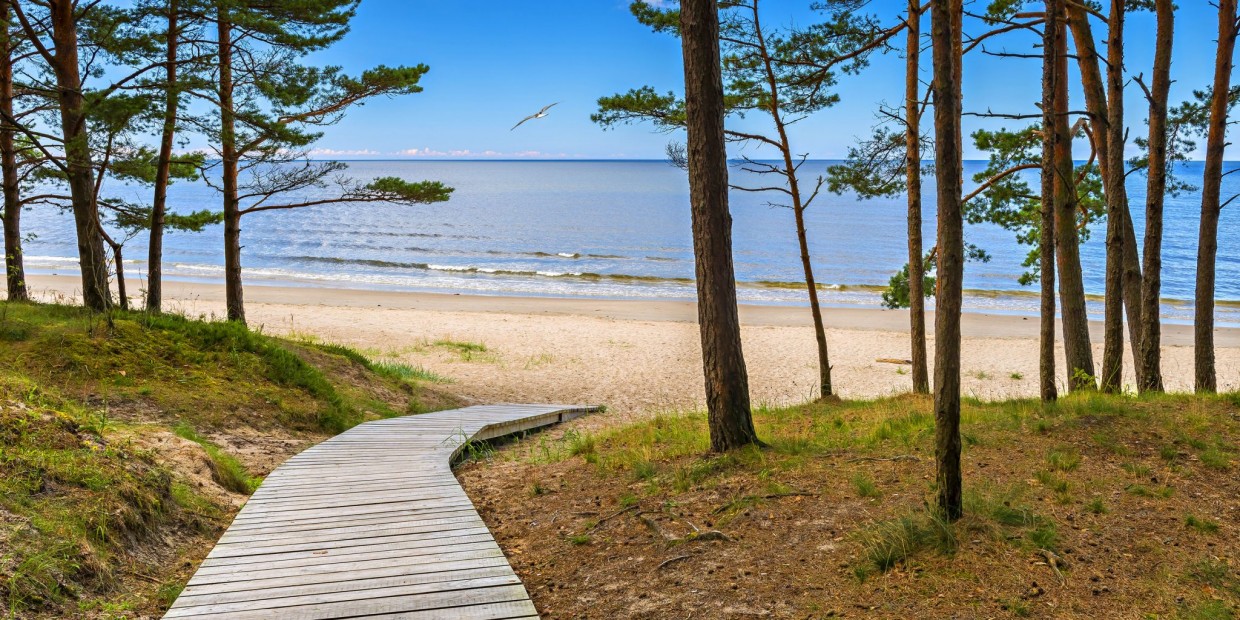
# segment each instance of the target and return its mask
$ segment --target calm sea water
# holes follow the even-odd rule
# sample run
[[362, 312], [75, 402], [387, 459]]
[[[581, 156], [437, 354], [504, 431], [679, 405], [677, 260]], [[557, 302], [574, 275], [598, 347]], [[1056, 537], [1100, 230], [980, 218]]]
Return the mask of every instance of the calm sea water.
[[[352, 161], [348, 173], [364, 180], [380, 176], [441, 180], [457, 189], [450, 202], [427, 206], [337, 205], [249, 215], [243, 219], [243, 262], [248, 282], [512, 295], [692, 299], [693, 266], [686, 175], [664, 162]], [[904, 197], [861, 201], [852, 196], [823, 195], [807, 213], [816, 277], [831, 288], [824, 298], [828, 304], [878, 306], [878, 290], [906, 260]], [[795, 287], [802, 275], [790, 209], [768, 206], [775, 194], [732, 193], [736, 271], [743, 302], [805, 304], [805, 292]], [[965, 287], [981, 292], [968, 295], [966, 310], [1035, 314], [1037, 290], [1017, 283], [1026, 249], [1016, 244], [1011, 233], [992, 226], [970, 226], [965, 236], [994, 255], [990, 263], [967, 265]], [[1191, 320], [1199, 199], [1195, 194], [1167, 199], [1163, 286], [1166, 314], [1171, 320]], [[37, 237], [26, 245], [28, 267], [32, 273], [74, 273], [76, 261], [70, 217], [45, 207], [27, 213], [24, 227]], [[165, 242], [166, 276], [179, 280], [218, 281], [222, 278], [221, 228], [215, 226], [199, 234], [172, 233]], [[1240, 215], [1235, 207], [1223, 210], [1218, 265], [1218, 299], [1240, 302]], [[219, 207], [218, 195], [203, 182], [177, 184], [170, 189], [170, 206], [176, 212]], [[1082, 251], [1088, 293], [1102, 294], [1104, 265], [1103, 223]], [[129, 275], [144, 272], [145, 241], [137, 237], [126, 246]], [[1135, 175], [1129, 184], [1135, 219], [1140, 235], [1145, 180]], [[925, 238], [934, 237], [934, 186], [927, 184]], [[108, 187], [108, 193], [132, 200], [150, 200], [147, 189]], [[1185, 180], [1199, 184], [1203, 166], [1195, 162], [1179, 170]], [[1240, 310], [1224, 303], [1219, 318], [1226, 323], [1240, 323]], [[1240, 179], [1229, 177], [1223, 195], [1240, 192]], [[825, 169], [829, 162], [808, 162], [803, 170]], [[981, 169], [982, 162], [967, 162], [966, 175]], [[734, 180], [745, 182], [746, 173], [733, 169]]]

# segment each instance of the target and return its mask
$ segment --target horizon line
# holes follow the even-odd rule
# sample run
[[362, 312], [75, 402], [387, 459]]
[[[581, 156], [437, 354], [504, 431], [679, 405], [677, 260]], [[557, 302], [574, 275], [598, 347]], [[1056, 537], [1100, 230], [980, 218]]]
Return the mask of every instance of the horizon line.
[[[617, 157], [545, 158], [505, 158], [475, 157], [445, 158], [394, 157], [332, 158], [308, 157], [309, 161], [367, 162], [529, 162], [670, 162], [665, 158], [621, 158]], [[807, 162], [818, 161], [841, 162], [849, 160], [842, 158], [809, 158]], [[1189, 159], [1177, 163], [1182, 164], [1205, 163], [1205, 159]], [[985, 162], [989, 159], [978, 159], [961, 159], [965, 162]], [[776, 158], [761, 158], [753, 161], [783, 161]], [[1224, 159], [1224, 163], [1240, 163], [1240, 159]], [[744, 163], [742, 159], [728, 158], [729, 163], [735, 162]], [[934, 163], [934, 159], [924, 159], [921, 163]], [[1073, 162], [1088, 162], [1087, 158]]]

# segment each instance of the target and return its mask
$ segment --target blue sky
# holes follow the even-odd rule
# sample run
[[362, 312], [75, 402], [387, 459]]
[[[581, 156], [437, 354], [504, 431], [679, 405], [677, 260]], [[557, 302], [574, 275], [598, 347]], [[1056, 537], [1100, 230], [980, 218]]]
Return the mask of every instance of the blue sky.
[[[541, 0], [537, 2], [499, 2], [491, 0], [363, 0], [350, 34], [338, 45], [309, 59], [358, 71], [370, 66], [425, 63], [431, 67], [421, 94], [369, 103], [326, 131], [314, 154], [319, 157], [360, 158], [518, 158], [661, 158], [669, 137], [643, 124], [606, 131], [590, 122], [597, 98], [647, 84], [661, 91], [678, 90], [682, 79], [678, 41], [649, 31], [630, 17], [627, 0]], [[842, 157], [851, 143], [876, 123], [874, 111], [881, 101], [897, 102], [903, 93], [903, 59], [897, 54], [874, 57], [871, 67], [858, 76], [845, 76], [837, 87], [842, 103], [796, 125], [792, 136], [796, 150], [820, 159]], [[965, 110], [1034, 113], [1033, 103], [1040, 97], [1040, 60], [1001, 59], [975, 54], [965, 64]], [[1217, 17], [1205, 0], [1180, 1], [1173, 61], [1173, 103], [1212, 81]], [[1150, 74], [1154, 16], [1139, 12], [1130, 16], [1127, 32], [1128, 72]], [[768, 25], [808, 24], [815, 20], [806, 0], [767, 0]], [[1134, 83], [1125, 102], [1132, 136], [1143, 135], [1146, 104]], [[988, 49], [1034, 53], [1032, 35], [1016, 34], [992, 39]], [[895, 22], [905, 0], [871, 0], [870, 11]], [[549, 116], [510, 131], [512, 124], [545, 105], [558, 101]], [[980, 127], [1017, 126], [1023, 122], [965, 119], [966, 132]], [[742, 121], [750, 128], [766, 130], [759, 115]], [[966, 34], [981, 34], [985, 27], [976, 21], [966, 26]], [[929, 79], [929, 53], [923, 55], [923, 79]], [[1074, 109], [1082, 108], [1080, 91], [1073, 92]], [[1240, 158], [1240, 148], [1232, 148], [1228, 155]], [[966, 147], [967, 158], [978, 154]], [[970, 9], [982, 10], [980, 0]]]

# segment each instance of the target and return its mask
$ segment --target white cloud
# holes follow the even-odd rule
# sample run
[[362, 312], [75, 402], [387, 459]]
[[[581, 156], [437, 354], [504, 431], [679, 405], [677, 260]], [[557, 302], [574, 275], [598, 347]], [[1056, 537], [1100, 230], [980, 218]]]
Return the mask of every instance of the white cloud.
[[480, 151], [467, 149], [440, 150], [429, 148], [411, 148], [393, 152], [389, 155], [402, 157], [421, 158], [485, 158], [508, 159], [528, 159], [563, 158], [571, 157], [566, 153], [550, 153], [534, 150], [528, 150], [509, 152], [503, 152], [489, 149]]
[[307, 155], [311, 157], [329, 157], [352, 156], [375, 156], [380, 155], [380, 152], [369, 149], [347, 149], [315, 148], [308, 151]]

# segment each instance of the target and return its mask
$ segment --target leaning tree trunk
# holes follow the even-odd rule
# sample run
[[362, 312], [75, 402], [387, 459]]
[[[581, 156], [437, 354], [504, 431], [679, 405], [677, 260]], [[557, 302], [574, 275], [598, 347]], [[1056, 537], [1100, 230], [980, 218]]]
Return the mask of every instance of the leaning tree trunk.
[[226, 312], [227, 320], [245, 323], [242, 277], [240, 236], [241, 232], [240, 221], [241, 216], [238, 194], [238, 176], [239, 156], [236, 151], [235, 112], [233, 97], [232, 54], [232, 28], [224, 7], [218, 13], [218, 38], [219, 104], [221, 116], [221, 164], [223, 199]]
[[706, 397], [712, 451], [720, 452], [758, 443], [751, 416], [747, 377], [741, 342], [731, 242], [731, 218], [728, 207], [727, 157], [723, 131], [724, 112], [719, 43], [719, 19], [715, 0], [682, 0], [680, 26], [684, 62], [687, 145], [700, 333], [702, 342]]
[[1075, 170], [1072, 158], [1072, 137], [1068, 115], [1068, 59], [1066, 34], [1063, 24], [1063, 2], [1055, 2], [1055, 11], [1048, 2], [1048, 19], [1046, 28], [1052, 32], [1054, 57], [1052, 134], [1055, 184], [1054, 201], [1057, 260], [1059, 269], [1059, 285], [1061, 304], [1061, 317], [1067, 365], [1067, 379], [1071, 390], [1095, 389], [1093, 356], [1090, 339], [1077, 231], [1078, 198], [1075, 183]]
[[4, 115], [0, 120], [0, 170], [2, 174], [4, 203], [3, 208], [3, 224], [7, 299], [11, 301], [25, 301], [30, 298], [24, 272], [24, 261], [22, 252], [20, 187], [13, 125], [4, 119], [13, 119], [14, 107], [13, 65], [10, 23], [10, 6], [6, 3], [0, 3], [0, 74], [0, 111]]
[[963, 7], [961, 0], [932, 0], [933, 83], [938, 219], [937, 245], [936, 336], [934, 379], [935, 435], [938, 497], [937, 504], [946, 519], [953, 521], [963, 516], [962, 495], [960, 420], [961, 401], [960, 392], [961, 318], [964, 255], [962, 207], [962, 101], [961, 84]]
[[757, 3], [751, 5], [753, 16], [752, 24], [763, 63], [769, 98], [767, 104], [779, 138], [779, 147], [785, 168], [792, 205], [803, 273], [807, 290], [815, 336], [819, 366], [819, 396], [824, 399], [833, 395], [828, 349], [816, 282], [813, 272], [804, 213], [807, 206], [803, 201], [791, 147], [781, 112], [780, 92], [777, 78], [762, 29]]
[[[1103, 391], [1116, 394], [1122, 390], [1122, 380], [1124, 337], [1124, 310], [1122, 293], [1123, 275], [1123, 228], [1127, 207], [1127, 197], [1124, 185], [1122, 91], [1108, 90], [1099, 67], [1100, 60], [1086, 8], [1078, 4], [1068, 6], [1068, 21], [1076, 47], [1085, 98], [1092, 126], [1092, 137], [1103, 182], [1107, 211], [1105, 288], [1104, 305], [1104, 349], [1100, 381]], [[1110, 26], [1113, 37], [1122, 37], [1123, 9], [1121, 0], [1115, 0], [1120, 6], [1118, 13], [1113, 6]], [[1108, 79], [1114, 77], [1117, 72], [1108, 72]], [[1108, 106], [1108, 96], [1115, 99]], [[1116, 49], [1112, 43], [1109, 52]]]
[[[810, 303], [811, 314], [815, 335], [819, 367], [820, 398], [833, 397], [833, 386], [824, 324], [819, 301], [816, 281], [814, 277], [809, 250], [804, 215], [805, 206], [794, 205], [794, 213], [801, 261]], [[786, 158], [791, 162], [790, 152], [785, 151]], [[794, 203], [799, 203], [800, 199], [798, 194], [794, 199]]]
[[908, 0], [905, 92], [907, 216], [911, 353], [913, 392], [923, 394], [929, 393], [925, 314], [924, 265], [923, 260], [921, 184], [920, 103], [920, 29], [921, 13], [920, 0]]
[[1041, 301], [1040, 316], [1039, 371], [1040, 397], [1043, 403], [1057, 400], [1058, 396], [1055, 374], [1056, 335], [1055, 222], [1055, 135], [1050, 129], [1055, 123], [1055, 85], [1057, 79], [1055, 45], [1056, 30], [1048, 26], [1043, 31], [1043, 70], [1042, 75], [1043, 147], [1042, 151], [1039, 261]]
[[81, 270], [83, 299], [86, 306], [94, 311], [104, 311], [110, 308], [112, 302], [108, 278], [108, 268], [95, 193], [94, 173], [86, 123], [85, 100], [82, 88], [78, 50], [78, 34], [73, 2], [69, 0], [51, 0], [49, 10], [56, 61], [53, 66], [58, 88], [58, 100], [64, 146], [66, 180], [69, 187]]
[[169, 0], [166, 42], [165, 89], [165, 107], [159, 152], [157, 161], [150, 224], [146, 310], [158, 314], [162, 308], [162, 259], [165, 213], [179, 103], [179, 94], [177, 82], [177, 51], [179, 39], [178, 24], [178, 0]]
[[1135, 363], [1142, 369], [1138, 392], [1160, 392], [1164, 390], [1161, 369], [1160, 303], [1161, 297], [1161, 257], [1163, 230], [1163, 214], [1167, 182], [1168, 134], [1168, 98], [1171, 81], [1170, 73], [1174, 20], [1174, 8], [1172, 0], [1156, 0], [1157, 23], [1153, 72], [1149, 96], [1149, 128], [1146, 213], [1143, 259], [1144, 286], [1142, 290], [1140, 358]]
[[1228, 97], [1233, 66], [1233, 55], [1237, 39], [1237, 0], [1219, 0], [1219, 33], [1208, 130], [1200, 223], [1195, 298], [1194, 342], [1194, 361], [1195, 391], [1202, 393], [1213, 393], [1217, 391], [1214, 339], [1214, 306], [1219, 219], [1221, 210], [1221, 187], [1229, 105]]
[[118, 298], [118, 305], [120, 310], [125, 311], [130, 310], [129, 305], [123, 265], [123, 245], [110, 238], [105, 231], [105, 241], [110, 247], [112, 251], [117, 282]]

